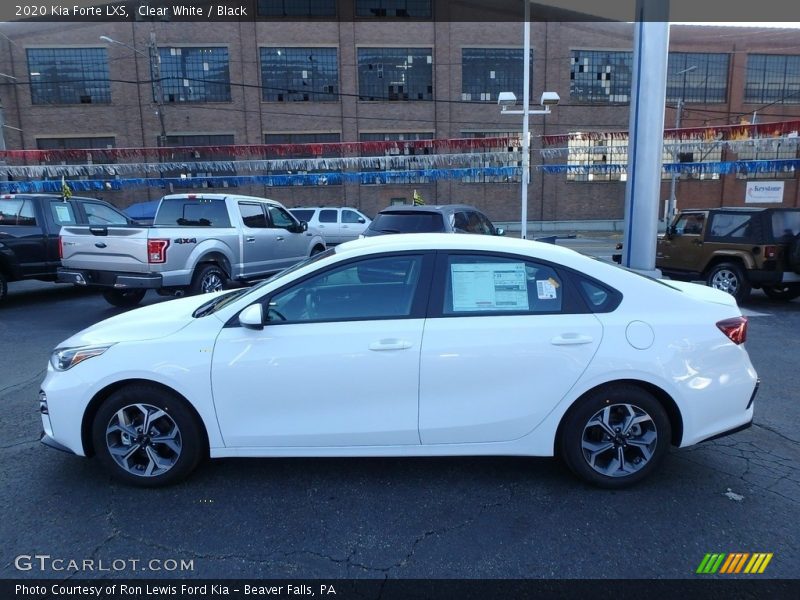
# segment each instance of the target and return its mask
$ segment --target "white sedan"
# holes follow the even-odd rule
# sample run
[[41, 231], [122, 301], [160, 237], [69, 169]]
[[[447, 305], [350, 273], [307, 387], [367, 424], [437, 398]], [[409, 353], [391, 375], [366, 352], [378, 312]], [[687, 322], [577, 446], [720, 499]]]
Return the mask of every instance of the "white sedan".
[[203, 457], [394, 456], [488, 455], [560, 456], [581, 479], [605, 487], [621, 487], [641, 480], [655, 469], [670, 445], [684, 447], [745, 428], [751, 423], [758, 379], [744, 346], [747, 323], [730, 294], [695, 284], [656, 281], [555, 245], [495, 237], [415, 234], [373, 237], [348, 243], [311, 258], [253, 288], [169, 301], [118, 315], [76, 334], [54, 349], [40, 398], [45, 444], [83, 456], [95, 455], [115, 476], [133, 485], [154, 486], [171, 483], [188, 475]]

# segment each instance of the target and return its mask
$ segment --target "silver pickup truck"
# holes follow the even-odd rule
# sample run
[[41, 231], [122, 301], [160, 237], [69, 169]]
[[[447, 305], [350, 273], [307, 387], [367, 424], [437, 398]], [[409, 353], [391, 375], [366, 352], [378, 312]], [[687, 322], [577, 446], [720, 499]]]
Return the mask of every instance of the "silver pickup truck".
[[81, 285], [103, 287], [106, 300], [114, 306], [134, 306], [140, 302], [149, 288], [163, 295], [179, 295], [218, 291], [229, 280], [246, 281], [272, 274], [325, 249], [325, 241], [316, 231], [310, 230], [305, 222], [299, 221], [279, 202], [257, 197], [223, 194], [176, 194], [162, 197], [152, 226], [63, 226], [60, 235], [61, 266], [58, 270], [58, 281]]

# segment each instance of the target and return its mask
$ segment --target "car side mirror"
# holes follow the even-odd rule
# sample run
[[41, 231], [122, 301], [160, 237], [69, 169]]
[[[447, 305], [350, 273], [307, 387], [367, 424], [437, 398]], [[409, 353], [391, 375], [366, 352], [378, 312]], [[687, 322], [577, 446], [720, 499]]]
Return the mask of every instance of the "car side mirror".
[[500, 227], [495, 229], [496, 233], [494, 234], [497, 236], [504, 236], [506, 232], [504, 228]]
[[263, 317], [263, 309], [261, 303], [257, 303], [249, 306], [240, 312], [239, 317], [239, 321], [242, 326], [249, 329], [262, 330], [264, 326]]
[[361, 217], [358, 217], [357, 221], [361, 224], [365, 224], [366, 222], [365, 218]]

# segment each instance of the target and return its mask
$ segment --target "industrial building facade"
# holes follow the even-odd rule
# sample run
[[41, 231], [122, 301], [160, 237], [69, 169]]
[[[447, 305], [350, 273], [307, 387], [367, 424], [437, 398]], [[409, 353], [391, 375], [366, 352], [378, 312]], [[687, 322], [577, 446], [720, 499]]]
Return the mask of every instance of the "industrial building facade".
[[[258, 11], [270, 19], [229, 22], [8, 23], [0, 25], [0, 99], [5, 115], [4, 141], [9, 150], [282, 144], [328, 144], [325, 156], [338, 156], [329, 149], [334, 143], [520, 136], [522, 117], [501, 115], [496, 95], [507, 90], [522, 98], [522, 23], [513, 22], [484, 23], [430, 20], [430, 0], [358, 0], [287, 2], [261, 0]], [[626, 173], [614, 170], [542, 172], [542, 163], [561, 163], [578, 167], [627, 161], [627, 141], [618, 135], [600, 141], [574, 133], [626, 131], [629, 118], [633, 25], [622, 23], [533, 22], [531, 99], [555, 90], [562, 100], [549, 116], [531, 118], [533, 152], [528, 214], [531, 221], [613, 220], [622, 218]], [[688, 26], [671, 27], [665, 127], [673, 127], [679, 103], [681, 127], [712, 127], [743, 123], [800, 120], [800, 30]], [[415, 189], [429, 203], [472, 203], [498, 222], [519, 221], [519, 174], [498, 176], [487, 172], [455, 178], [418, 177], [405, 183], [365, 182], [238, 186], [237, 192], [268, 196], [289, 205], [351, 205], [371, 214], [392, 203], [410, 202]], [[791, 167], [773, 173], [682, 173], [676, 183], [678, 207], [744, 206], [747, 181], [782, 181], [782, 206], [800, 206], [797, 170]], [[742, 160], [797, 159], [797, 144], [791, 143], [749, 148], [710, 144], [672, 159], [684, 163]], [[159, 197], [167, 190], [144, 186], [94, 193], [119, 206]], [[519, 167], [519, 144], [473, 151], [492, 153], [485, 166]], [[191, 162], [235, 157], [206, 156], [199, 150], [171, 157], [188, 165], [166, 175], [190, 178], [205, 175], [191, 168]], [[573, 134], [560, 156], [541, 154], [543, 136]], [[669, 196], [670, 176], [663, 176], [661, 201]], [[160, 90], [152, 85], [154, 59], [160, 72]], [[347, 19], [338, 18], [345, 3], [350, 11]]]

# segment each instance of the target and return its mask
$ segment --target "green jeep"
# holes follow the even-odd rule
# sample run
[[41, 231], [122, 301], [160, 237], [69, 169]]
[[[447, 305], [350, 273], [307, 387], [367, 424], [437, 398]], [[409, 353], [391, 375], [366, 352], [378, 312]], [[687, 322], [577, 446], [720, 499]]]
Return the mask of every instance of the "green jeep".
[[665, 234], [659, 237], [657, 245], [656, 267], [672, 279], [688, 281], [702, 279], [710, 286], [730, 293], [739, 301], [745, 299], [753, 288], [762, 288], [767, 296], [774, 299], [791, 300], [800, 296], [800, 209], [770, 208], [717, 208], [680, 211]]

